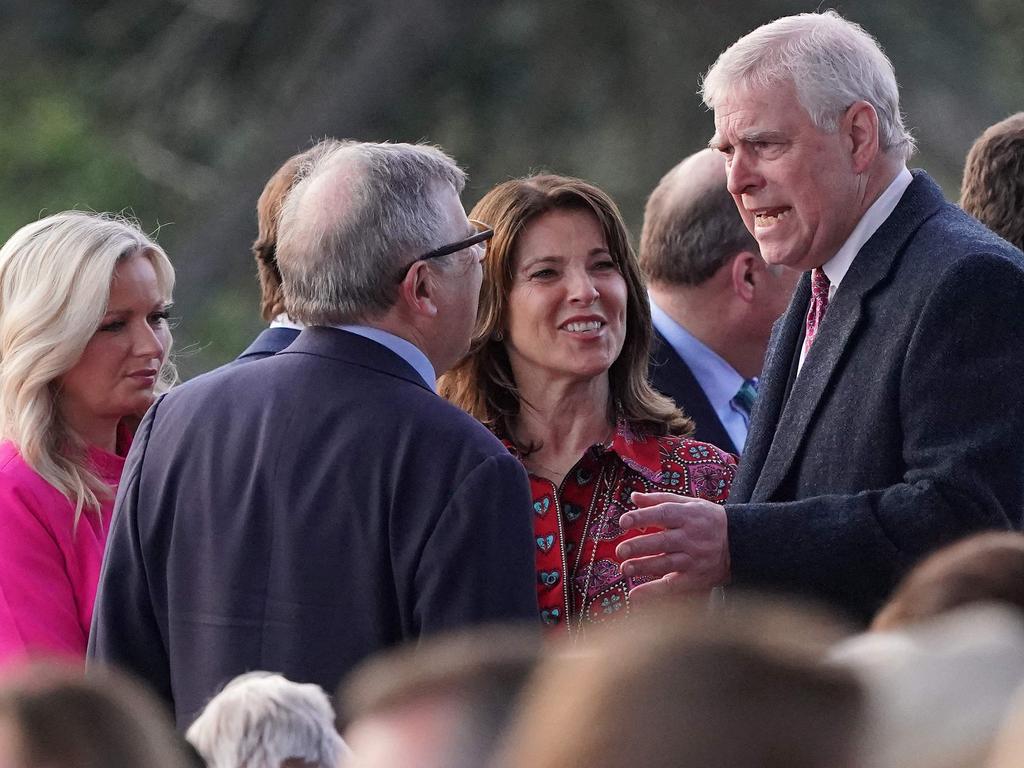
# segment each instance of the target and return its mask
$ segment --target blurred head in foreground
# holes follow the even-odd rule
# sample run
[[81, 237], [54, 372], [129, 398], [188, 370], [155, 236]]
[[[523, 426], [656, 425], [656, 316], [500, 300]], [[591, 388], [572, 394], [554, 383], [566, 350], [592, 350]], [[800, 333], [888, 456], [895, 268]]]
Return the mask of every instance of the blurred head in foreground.
[[137, 683], [110, 670], [91, 670], [85, 678], [80, 669], [35, 665], [19, 669], [0, 681], [0, 766], [6, 768], [188, 768], [197, 764], [174, 730], [170, 718], [151, 694]]
[[983, 765], [1014, 692], [1024, 680], [1024, 621], [1017, 611], [1000, 605], [969, 605], [894, 631], [867, 633], [844, 642], [834, 650], [830, 657], [858, 674], [866, 689], [865, 741], [859, 768], [974, 768]]
[[341, 719], [347, 723], [344, 732], [354, 756], [351, 765], [358, 768], [382, 768], [401, 765], [407, 768], [470, 768], [486, 764], [513, 708], [517, 695], [533, 668], [540, 650], [539, 637], [531, 631], [515, 627], [491, 627], [434, 639], [376, 656], [357, 670], [342, 687], [337, 700]]
[[548, 658], [535, 673], [523, 697], [520, 713], [509, 733], [498, 764], [504, 768], [600, 768], [633, 765], [655, 768], [706, 768], [713, 765], [734, 768], [841, 768], [855, 765], [862, 693], [852, 673], [821, 664], [823, 652], [841, 633], [827, 620], [769, 600], [748, 603], [742, 600], [724, 615], [708, 614], [706, 609], [673, 607], [637, 617], [627, 626], [612, 627], [588, 646]]
[[891, 630], [921, 621], [971, 603], [998, 602], [1024, 611], [1024, 534], [1016, 532], [988, 532], [968, 537], [941, 549], [918, 564], [906, 577], [872, 622], [872, 630]]

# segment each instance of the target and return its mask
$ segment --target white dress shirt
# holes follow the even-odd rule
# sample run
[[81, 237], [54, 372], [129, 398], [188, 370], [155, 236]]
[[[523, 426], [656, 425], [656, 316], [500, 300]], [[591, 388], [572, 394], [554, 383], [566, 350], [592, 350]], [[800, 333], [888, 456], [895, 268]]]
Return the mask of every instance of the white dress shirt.
[[[837, 253], [822, 265], [822, 269], [830, 282], [829, 301], [833, 300], [841, 283], [857, 255], [863, 246], [875, 233], [894, 211], [906, 190], [913, 181], [913, 177], [909, 170], [904, 166], [891, 183], [865, 213]], [[808, 350], [802, 347], [799, 361], [798, 372], [802, 367]]]

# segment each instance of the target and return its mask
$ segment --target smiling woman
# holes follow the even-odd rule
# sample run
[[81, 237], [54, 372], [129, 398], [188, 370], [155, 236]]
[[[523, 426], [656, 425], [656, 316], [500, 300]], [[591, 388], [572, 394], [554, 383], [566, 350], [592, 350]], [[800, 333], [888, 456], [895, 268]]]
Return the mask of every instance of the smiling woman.
[[438, 382], [441, 393], [491, 428], [528, 469], [533, 497], [538, 596], [542, 621], [552, 629], [577, 631], [630, 613], [629, 592], [644, 579], [622, 575], [616, 545], [639, 533], [620, 529], [619, 516], [635, 507], [631, 493], [667, 491], [719, 501], [726, 499], [735, 470], [735, 459], [711, 445], [686, 438], [693, 424], [667, 399], [653, 391], [646, 376], [651, 332], [649, 300], [622, 219], [613, 201], [597, 187], [574, 178], [546, 175], [505, 182], [487, 193], [470, 214], [495, 229], [484, 260], [484, 275], [476, 326], [469, 354]]
[[0, 662], [34, 653], [84, 656], [96, 586], [115, 493], [134, 426], [156, 396], [173, 382], [175, 372], [166, 360], [171, 342], [166, 316], [175, 274], [164, 252], [130, 222], [104, 215], [67, 211], [24, 226], [0, 250], [0, 454]]

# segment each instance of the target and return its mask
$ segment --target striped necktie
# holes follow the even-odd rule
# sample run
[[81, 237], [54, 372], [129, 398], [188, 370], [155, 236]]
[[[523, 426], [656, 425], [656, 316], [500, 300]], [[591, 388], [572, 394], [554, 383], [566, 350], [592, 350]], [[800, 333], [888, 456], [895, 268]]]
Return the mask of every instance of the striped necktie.
[[758, 393], [758, 378], [753, 378], [745, 380], [739, 390], [730, 402], [731, 406], [745, 418], [748, 423], [752, 409]]

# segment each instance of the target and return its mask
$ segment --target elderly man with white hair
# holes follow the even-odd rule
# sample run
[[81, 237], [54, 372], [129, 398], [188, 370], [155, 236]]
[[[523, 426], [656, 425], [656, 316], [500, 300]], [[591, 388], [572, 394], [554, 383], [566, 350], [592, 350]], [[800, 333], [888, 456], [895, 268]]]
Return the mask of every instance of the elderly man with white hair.
[[636, 596], [698, 590], [725, 583], [811, 593], [866, 621], [915, 559], [942, 544], [979, 529], [1019, 527], [1024, 503], [1024, 413], [1019, 401], [1024, 362], [1019, 346], [1024, 332], [1024, 256], [947, 201], [928, 175], [905, 167], [914, 145], [901, 119], [895, 71], [876, 41], [862, 28], [831, 11], [784, 17], [752, 31], [725, 51], [703, 79], [703, 96], [716, 121], [711, 146], [725, 156], [729, 189], [766, 262], [805, 271], [788, 310], [773, 331], [740, 468], [726, 506], [664, 494], [637, 496], [638, 509], [621, 517], [620, 527], [662, 526], [665, 530], [625, 541], [619, 549], [627, 575], [663, 577], [634, 590]]

